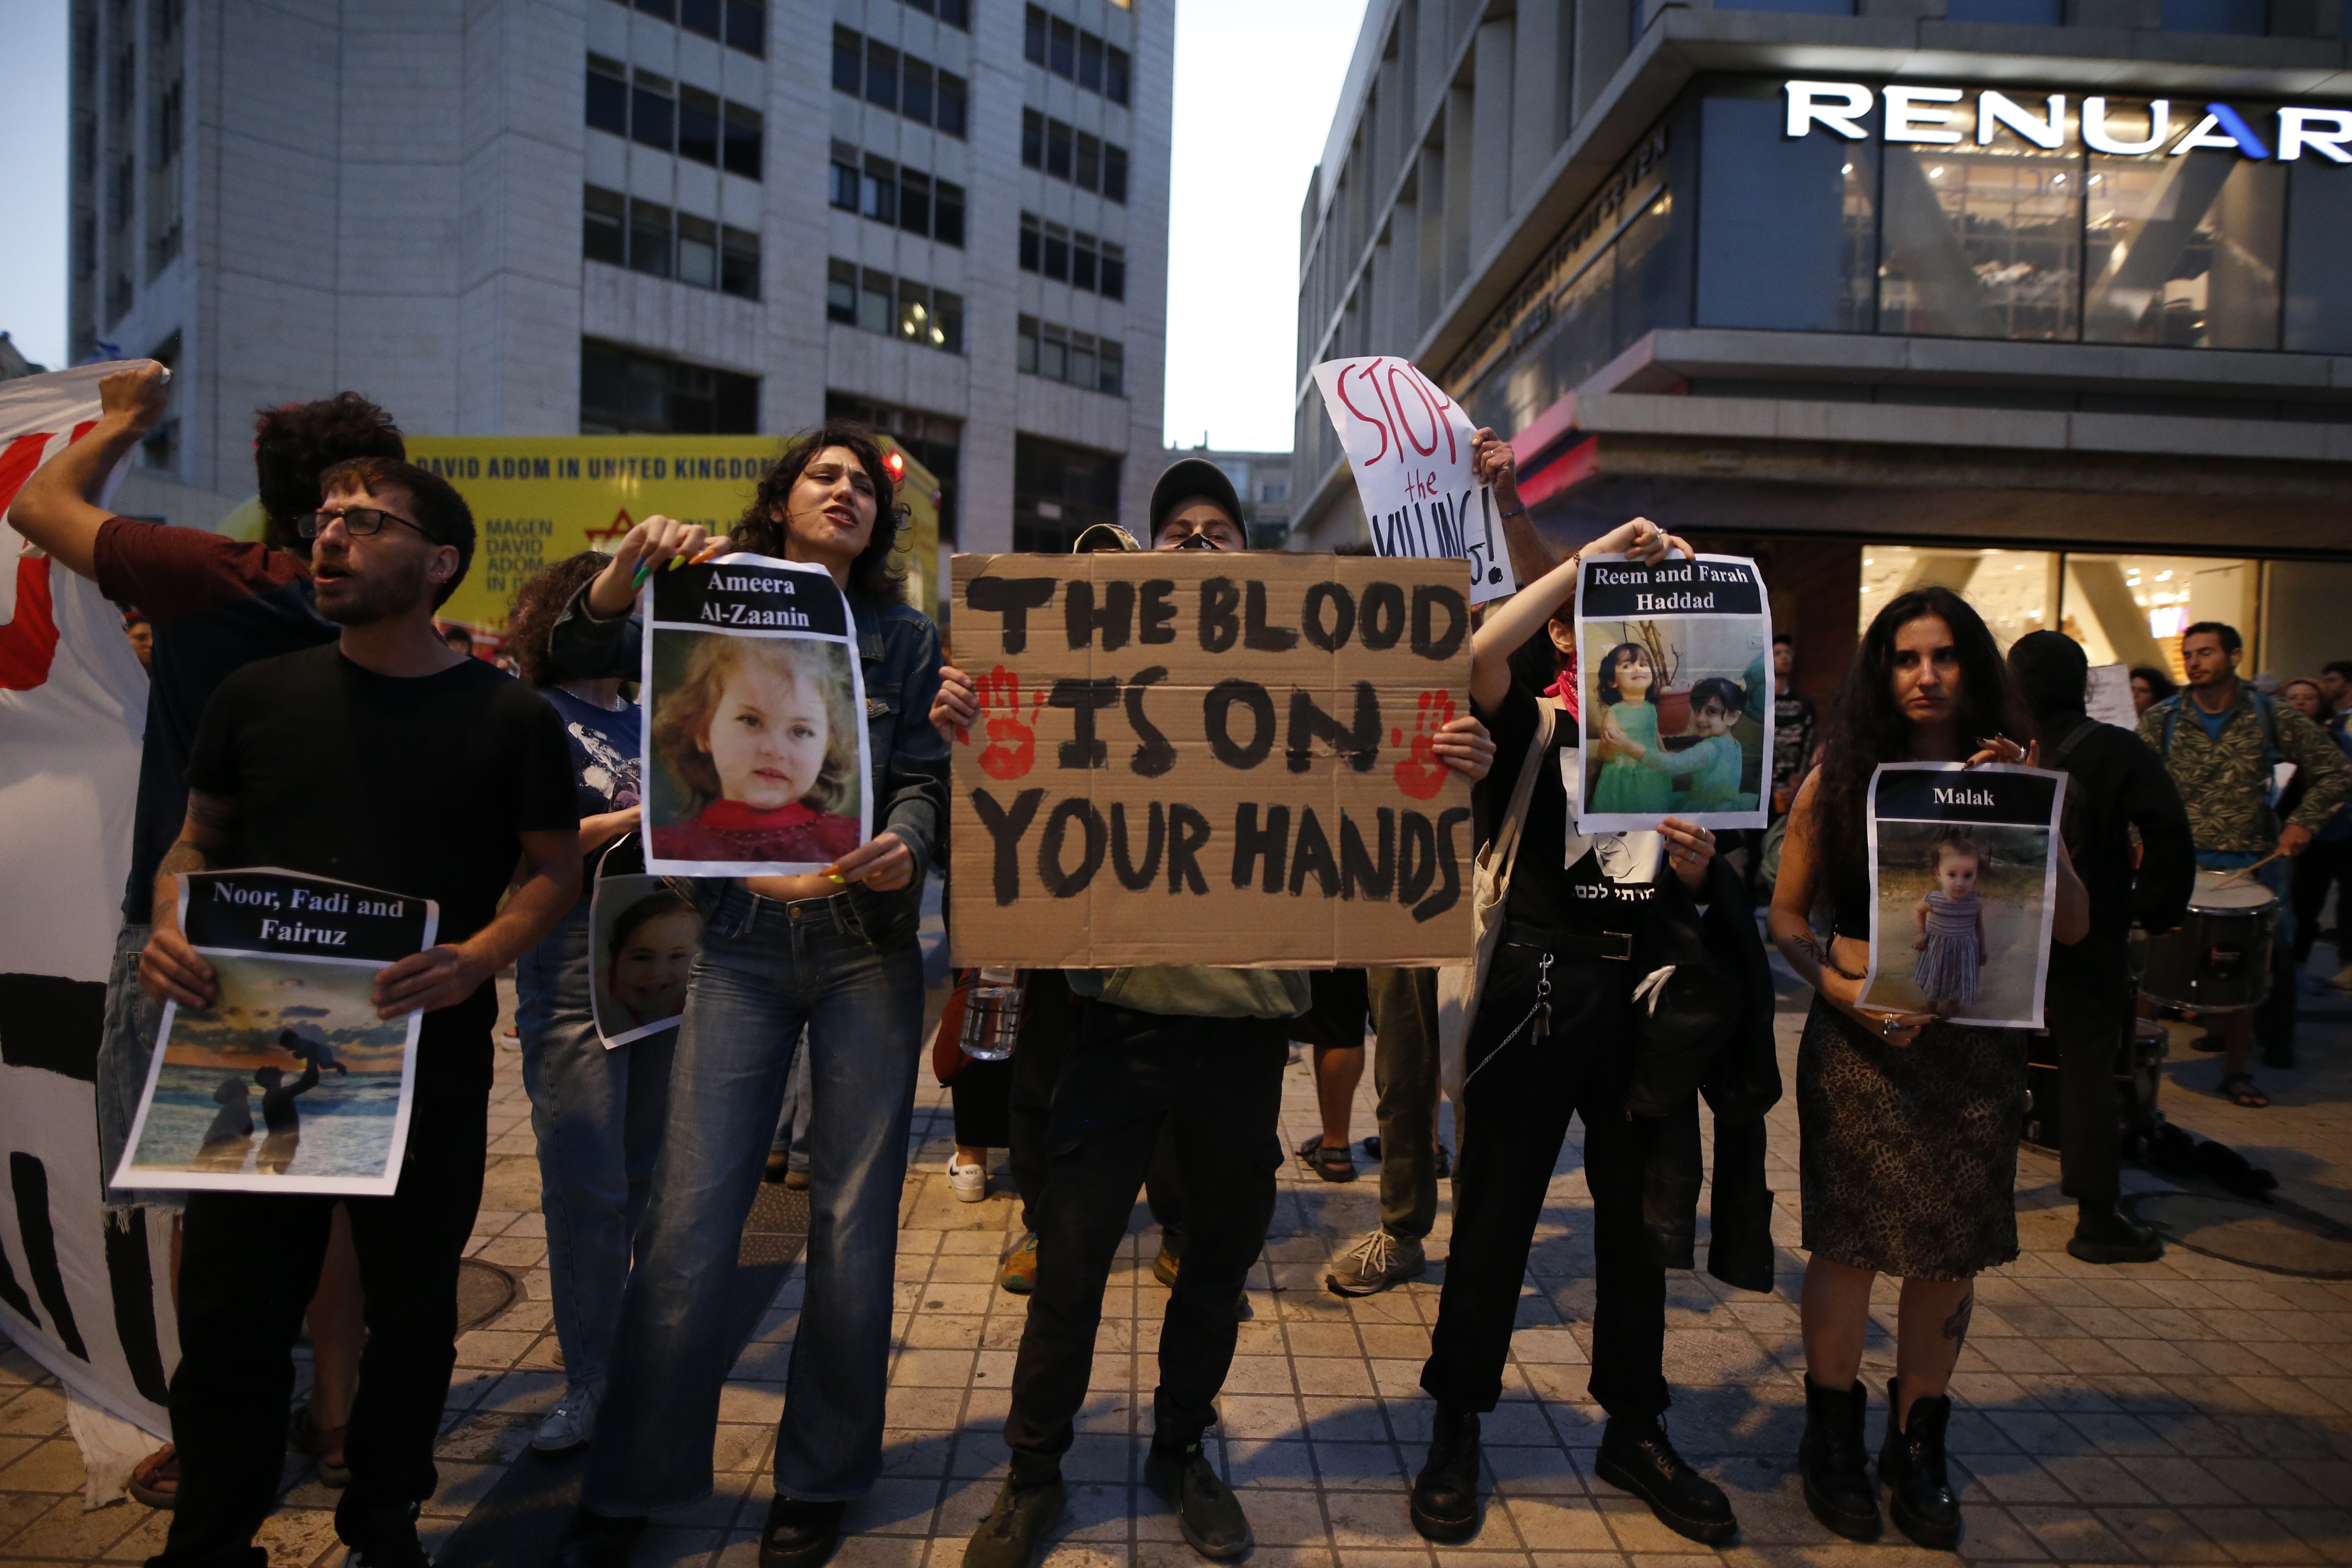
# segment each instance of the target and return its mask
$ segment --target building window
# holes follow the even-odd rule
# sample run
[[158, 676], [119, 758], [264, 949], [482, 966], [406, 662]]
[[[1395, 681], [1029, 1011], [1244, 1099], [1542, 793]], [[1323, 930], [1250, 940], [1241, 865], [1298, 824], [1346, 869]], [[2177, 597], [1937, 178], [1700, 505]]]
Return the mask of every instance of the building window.
[[1091, 192], [1099, 191], [1102, 144], [1097, 137], [1080, 132], [1076, 137], [1076, 159], [1074, 183], [1081, 189]]
[[715, 95], [687, 86], [678, 93], [677, 153], [681, 157], [715, 167], [719, 163], [720, 139], [720, 101]]
[[1131, 68], [1129, 56], [1100, 37], [1049, 15], [1042, 6], [1032, 5], [1025, 7], [1024, 20], [1024, 59], [1124, 106], [1129, 101]]
[[1103, 150], [1102, 195], [1107, 199], [1123, 205], [1127, 202], [1129, 157], [1126, 151], [1115, 145], [1106, 144]]
[[861, 213], [866, 218], [895, 226], [898, 216], [898, 187], [896, 167], [890, 161], [867, 153], [865, 162]]
[[1023, 115], [1021, 158], [1024, 166], [1035, 169], [1044, 168], [1045, 119], [1038, 111], [1024, 109]]
[[1075, 71], [1076, 31], [1071, 23], [1054, 17], [1049, 24], [1048, 46], [1046, 65], [1050, 71], [1066, 79], [1074, 79]]
[[1042, 263], [1042, 226], [1039, 219], [1034, 215], [1024, 212], [1021, 216], [1018, 247], [1018, 263], [1020, 269], [1034, 273], [1040, 271]]
[[1124, 106], [1129, 103], [1131, 73], [1129, 58], [1127, 52], [1115, 47], [1107, 48], [1104, 95], [1113, 102]]
[[900, 341], [958, 354], [963, 353], [963, 312], [961, 296], [835, 258], [828, 266], [827, 320]]
[[678, 25], [685, 30], [717, 40], [723, 37], [723, 7], [719, 0], [678, 0]]
[[970, 17], [969, 0], [900, 0], [910, 9], [936, 16], [943, 22], [961, 30], [969, 30]]
[[1067, 181], [1073, 177], [1073, 128], [1056, 120], [1049, 120], [1046, 123], [1045, 172], [1050, 176]]
[[2162, 0], [2161, 25], [2165, 31], [2262, 36], [2268, 32], [2268, 0]]
[[931, 183], [928, 175], [910, 170], [900, 170], [898, 225], [904, 231], [926, 237], [929, 232], [931, 211]]
[[673, 273], [672, 212], [668, 207], [632, 198], [629, 204], [628, 266], [633, 270], [660, 278], [670, 278]]
[[967, 134], [968, 88], [962, 78], [845, 27], [834, 29], [833, 83], [835, 89], [961, 139]]
[[627, 132], [629, 90], [625, 68], [618, 63], [593, 54], [587, 59], [586, 89], [586, 125], [625, 138]]
[[726, 172], [758, 182], [762, 178], [763, 153], [763, 120], [759, 110], [730, 100], [724, 106], [724, 140], [723, 166]]
[[718, 243], [717, 226], [709, 220], [680, 213], [677, 217], [677, 276], [679, 282], [703, 289], [715, 289], [718, 284]]
[[829, 182], [829, 202], [833, 207], [853, 213], [859, 212], [861, 204], [861, 180], [856, 150], [836, 141], [832, 145]]
[[726, 0], [725, 10], [726, 44], [730, 47], [756, 57], [764, 57], [766, 10], [764, 0]]
[[754, 435], [758, 427], [759, 379], [755, 377], [686, 363], [592, 340], [582, 341], [581, 432], [587, 435], [636, 433]]
[[1044, 249], [1044, 276], [1050, 279], [1066, 282], [1069, 281], [1069, 259], [1070, 247], [1066, 230], [1058, 225], [1046, 224]]
[[620, 194], [591, 186], [583, 190], [583, 258], [619, 266], [625, 264], [625, 200]]
[[677, 0], [635, 0], [635, 8], [640, 12], [665, 21], [675, 22], [677, 18]]
[[1105, 299], [1124, 301], [1126, 268], [1122, 247], [1115, 244], [1106, 243], [1103, 247], [1100, 268], [1100, 292]]
[[687, 30], [754, 56], [764, 56], [766, 10], [765, 0], [635, 0], [635, 9], [646, 15], [674, 23]]
[[635, 72], [631, 99], [631, 139], [640, 144], [664, 152], [674, 150], [675, 122], [675, 104], [669, 79], [640, 69]]
[[1025, 434], [1014, 437], [1014, 551], [1066, 553], [1078, 532], [1092, 524], [1118, 521], [1121, 459], [1117, 454], [1094, 451]]
[[965, 205], [963, 187], [951, 182], [940, 181], [935, 184], [932, 236], [938, 242], [957, 248], [963, 248]]
[[1096, 237], [1081, 232], [1074, 237], [1072, 254], [1072, 282], [1074, 287], [1089, 291], [1097, 291], [1099, 257], [1098, 243]]
[[1041, 67], [1046, 65], [1046, 41], [1048, 23], [1046, 15], [1041, 7], [1032, 5], [1025, 7], [1024, 38], [1024, 60]]
[[1079, 87], [1100, 93], [1103, 89], [1104, 42], [1091, 33], [1081, 34], [1078, 51], [1076, 81]]
[[1124, 396], [1123, 345], [1116, 341], [1079, 332], [1027, 315], [1017, 320], [1016, 368], [1020, 372], [1115, 396]]
[[761, 242], [758, 234], [725, 226], [721, 230], [719, 288], [722, 292], [740, 298], [756, 300], [761, 298]]

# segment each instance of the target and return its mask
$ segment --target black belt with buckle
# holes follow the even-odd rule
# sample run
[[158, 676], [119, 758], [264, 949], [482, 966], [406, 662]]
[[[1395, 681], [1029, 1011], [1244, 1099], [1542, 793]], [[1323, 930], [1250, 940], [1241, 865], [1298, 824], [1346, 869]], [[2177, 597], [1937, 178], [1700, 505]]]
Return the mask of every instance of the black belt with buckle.
[[1507, 923], [1502, 939], [1507, 944], [1522, 946], [1559, 954], [1576, 954], [1620, 962], [1631, 962], [1633, 955], [1633, 937], [1628, 932], [1579, 932], [1546, 928], [1515, 921]]

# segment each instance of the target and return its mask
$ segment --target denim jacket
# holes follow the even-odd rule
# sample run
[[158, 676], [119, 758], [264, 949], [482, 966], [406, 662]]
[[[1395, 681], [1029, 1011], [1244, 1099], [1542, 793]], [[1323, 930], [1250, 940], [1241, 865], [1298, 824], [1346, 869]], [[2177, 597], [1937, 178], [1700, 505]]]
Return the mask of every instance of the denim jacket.
[[[868, 940], [879, 947], [912, 941], [918, 925], [924, 877], [943, 847], [948, 808], [949, 749], [928, 718], [940, 685], [942, 658], [938, 629], [929, 618], [901, 602], [887, 602], [850, 596], [866, 692], [875, 833], [895, 831], [913, 854], [916, 873], [906, 889], [880, 893], [856, 883], [848, 889], [850, 907]], [[548, 652], [555, 666], [572, 679], [640, 678], [643, 626], [635, 614], [602, 620], [588, 610], [584, 585], [552, 627]], [[716, 900], [724, 890], [723, 879], [698, 879], [697, 897]]]

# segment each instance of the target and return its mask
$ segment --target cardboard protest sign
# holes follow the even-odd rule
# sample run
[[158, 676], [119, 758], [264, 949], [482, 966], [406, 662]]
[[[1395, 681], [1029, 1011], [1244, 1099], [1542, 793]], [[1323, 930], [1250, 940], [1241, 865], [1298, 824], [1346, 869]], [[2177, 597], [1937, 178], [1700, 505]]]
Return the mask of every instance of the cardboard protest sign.
[[953, 751], [950, 931], [958, 965], [1108, 967], [1153, 964], [1286, 967], [1467, 963], [1473, 839], [1468, 781], [1434, 760], [1430, 738], [1467, 705], [1470, 620], [1463, 562], [1191, 552], [958, 556], [954, 562], [956, 658], [978, 679], [982, 715]]
[[1586, 834], [1651, 829], [1668, 815], [1717, 829], [1763, 828], [1774, 726], [1769, 606], [1757, 565], [1749, 559], [1725, 556], [1668, 557], [1648, 564], [1618, 554], [1584, 557], [1580, 569], [1575, 630], [1580, 676], [1584, 765], [1570, 800], [1580, 826]]
[[1517, 590], [1490, 489], [1473, 475], [1470, 438], [1476, 428], [1463, 411], [1409, 362], [1388, 355], [1324, 361], [1312, 373], [1347, 456], [1380, 556], [1463, 558], [1470, 567], [1469, 602], [1476, 605]]
[[182, 931], [215, 970], [220, 994], [209, 1009], [166, 1003], [146, 1087], [115, 1183], [121, 1186], [389, 1196], [397, 1186], [410, 1112], [420, 1011], [382, 1020], [370, 996], [379, 969], [434, 944], [439, 911], [432, 900], [271, 868], [183, 874], [178, 915]]
[[656, 874], [710, 876], [789, 875], [820, 870], [871, 837], [865, 696], [848, 601], [823, 567], [747, 553], [655, 574], [646, 588], [642, 684], [646, 706], [643, 765], [647, 870]]
[[1868, 818], [1872, 905], [1871, 961], [1859, 1003], [1869, 1007], [1938, 1015], [1954, 1022], [1990, 1027], [2041, 1029], [2056, 895], [2057, 842], [2066, 773], [1997, 763], [1966, 770], [1959, 763], [1885, 763], [1872, 776]]

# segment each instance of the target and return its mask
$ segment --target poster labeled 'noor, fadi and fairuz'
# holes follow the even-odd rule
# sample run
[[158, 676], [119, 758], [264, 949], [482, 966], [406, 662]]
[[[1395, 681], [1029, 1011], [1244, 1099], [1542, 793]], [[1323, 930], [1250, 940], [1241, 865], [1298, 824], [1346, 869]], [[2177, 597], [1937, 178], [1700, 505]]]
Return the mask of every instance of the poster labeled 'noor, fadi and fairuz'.
[[389, 1195], [397, 1185], [411, 1107], [420, 1011], [383, 1019], [370, 996], [380, 970], [434, 944], [439, 911], [432, 900], [271, 868], [183, 874], [178, 915], [182, 933], [213, 968], [219, 993], [209, 1008], [166, 1002], [146, 1085], [115, 1183], [118, 1187]]

